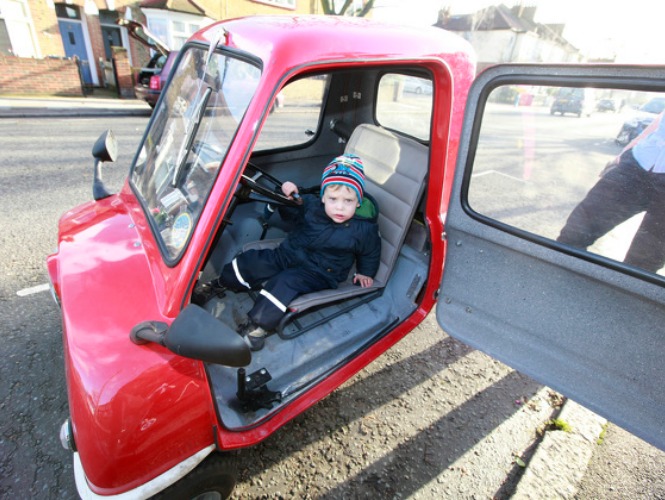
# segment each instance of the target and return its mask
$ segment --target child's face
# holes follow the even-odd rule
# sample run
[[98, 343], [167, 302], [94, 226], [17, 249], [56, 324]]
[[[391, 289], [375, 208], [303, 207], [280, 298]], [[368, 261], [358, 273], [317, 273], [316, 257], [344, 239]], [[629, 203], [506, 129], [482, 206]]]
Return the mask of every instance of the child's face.
[[322, 199], [325, 209], [325, 214], [337, 223], [343, 223], [351, 219], [355, 213], [357, 207], [359, 206], [357, 197], [354, 191], [349, 187], [337, 184], [334, 184], [326, 186]]

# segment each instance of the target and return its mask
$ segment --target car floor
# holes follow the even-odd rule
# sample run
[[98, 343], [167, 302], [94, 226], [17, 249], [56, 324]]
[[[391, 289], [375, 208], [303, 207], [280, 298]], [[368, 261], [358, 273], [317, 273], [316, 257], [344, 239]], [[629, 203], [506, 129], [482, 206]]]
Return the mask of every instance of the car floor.
[[[238, 369], [214, 364], [207, 364], [206, 367], [221, 420], [225, 428], [240, 430], [251, 426], [277, 411], [303, 391], [354, 357], [406, 319], [417, 308], [416, 299], [426, 280], [430, 255], [423, 249], [405, 245], [402, 249], [392, 276], [380, 296], [368, 302], [356, 297], [357, 307], [333, 317], [342, 308], [348, 305], [347, 301], [307, 312], [296, 319], [301, 327], [323, 319], [322, 324], [292, 339], [284, 339], [275, 333], [268, 337], [262, 350], [253, 353], [250, 365], [245, 368], [246, 377], [259, 372], [270, 374], [271, 380], [265, 384], [268, 390], [281, 393], [281, 402], [274, 402], [259, 408], [242, 404], [238, 397]], [[245, 320], [247, 312], [254, 304], [250, 294], [227, 291], [224, 296], [211, 299], [205, 306], [213, 315], [234, 329]], [[296, 328], [296, 321], [285, 326], [284, 333], [290, 335]]]

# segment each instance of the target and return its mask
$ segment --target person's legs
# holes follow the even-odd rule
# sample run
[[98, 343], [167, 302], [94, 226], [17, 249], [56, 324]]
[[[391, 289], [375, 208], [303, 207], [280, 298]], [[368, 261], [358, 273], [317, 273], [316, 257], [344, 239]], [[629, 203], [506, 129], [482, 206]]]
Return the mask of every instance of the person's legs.
[[259, 287], [261, 283], [278, 273], [283, 269], [276, 257], [275, 251], [271, 249], [264, 249], [262, 250], [249, 250], [240, 254], [224, 266], [218, 280], [219, 285], [234, 291], [245, 291]]
[[646, 173], [635, 161], [632, 153], [628, 152], [622, 156], [620, 164], [601, 178], [591, 189], [586, 196], [575, 208], [571, 213], [557, 240], [585, 250], [599, 238], [621, 223], [647, 208], [648, 200], [645, 192], [648, 188]]
[[256, 250], [252, 249], [240, 254], [224, 266], [219, 277], [209, 282], [197, 285], [193, 294], [192, 301], [197, 304], [203, 305], [214, 296], [223, 296], [226, 289], [238, 292], [246, 291], [259, 287], [262, 282], [281, 271], [283, 267], [274, 250], [270, 249]]
[[648, 173], [651, 182], [649, 196], [651, 202], [648, 207], [643, 220], [633, 240], [624, 260], [625, 263], [633, 265], [655, 273], [665, 265], [665, 174]]
[[250, 320], [267, 330], [275, 329], [286, 312], [289, 303], [298, 296], [320, 290], [330, 288], [330, 284], [318, 274], [297, 268], [293, 268], [282, 271], [268, 280], [260, 292], [254, 306], [248, 314]]

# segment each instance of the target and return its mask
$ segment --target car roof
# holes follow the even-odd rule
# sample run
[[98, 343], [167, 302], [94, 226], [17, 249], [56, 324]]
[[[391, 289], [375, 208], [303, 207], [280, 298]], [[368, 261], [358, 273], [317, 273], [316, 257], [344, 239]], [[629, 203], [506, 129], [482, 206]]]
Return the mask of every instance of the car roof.
[[646, 103], [642, 105], [640, 109], [649, 113], [658, 114], [665, 110], [665, 98], [661, 97], [655, 97], [650, 100]]
[[220, 42], [256, 55], [265, 62], [278, 61], [281, 69], [288, 67], [299, 67], [326, 61], [423, 59], [429, 57], [449, 60], [454, 74], [457, 60], [466, 67], [470, 63], [475, 64], [475, 55], [469, 43], [459, 36], [439, 28], [431, 27], [412, 27], [381, 23], [363, 18], [312, 15], [314, 16], [255, 16], [219, 22], [203, 29], [193, 36], [192, 40], [207, 43], [222, 35]]

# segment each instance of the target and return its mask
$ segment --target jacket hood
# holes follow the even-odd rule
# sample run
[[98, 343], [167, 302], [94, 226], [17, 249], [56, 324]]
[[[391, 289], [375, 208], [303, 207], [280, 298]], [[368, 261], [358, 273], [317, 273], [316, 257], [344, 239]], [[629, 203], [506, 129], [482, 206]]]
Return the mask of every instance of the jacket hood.
[[355, 210], [354, 218], [363, 219], [372, 221], [376, 221], [378, 217], [379, 209], [378, 204], [374, 198], [367, 193], [365, 193], [360, 207]]

